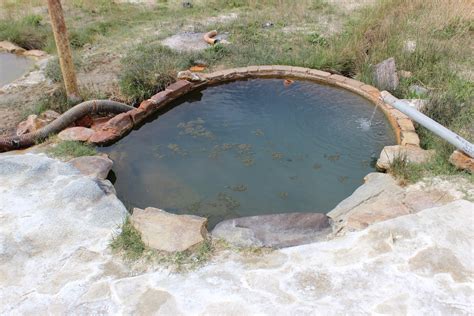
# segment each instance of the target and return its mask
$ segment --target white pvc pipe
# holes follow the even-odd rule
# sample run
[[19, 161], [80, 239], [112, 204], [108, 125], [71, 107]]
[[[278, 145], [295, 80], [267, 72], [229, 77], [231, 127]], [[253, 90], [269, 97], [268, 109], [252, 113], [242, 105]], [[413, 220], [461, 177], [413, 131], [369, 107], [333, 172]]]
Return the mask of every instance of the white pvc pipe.
[[382, 91], [381, 94], [384, 101], [409, 117], [451, 144], [471, 157], [474, 158], [474, 145], [460, 136], [425, 115], [410, 106], [404, 101], [398, 99], [386, 91]]

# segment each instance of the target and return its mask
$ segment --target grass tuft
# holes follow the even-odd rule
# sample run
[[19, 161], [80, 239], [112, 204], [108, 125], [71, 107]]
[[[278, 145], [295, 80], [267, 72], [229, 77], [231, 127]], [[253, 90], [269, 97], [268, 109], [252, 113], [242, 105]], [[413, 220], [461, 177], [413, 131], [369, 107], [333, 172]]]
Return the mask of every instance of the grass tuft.
[[[54, 82], [56, 83], [63, 82], [63, 79], [58, 57], [52, 57], [48, 62], [45, 69], [45, 76], [50, 79]], [[76, 71], [80, 71], [82, 66], [82, 62], [81, 58], [77, 55], [73, 55], [73, 60], [74, 66]]]
[[6, 20], [0, 20], [0, 40], [5, 40], [10, 41], [27, 50], [34, 49], [44, 49], [47, 45], [48, 41], [52, 38], [52, 33], [48, 24], [44, 23], [41, 16], [37, 15], [26, 15], [22, 19], [14, 20], [4, 19]]
[[98, 154], [94, 146], [80, 142], [74, 141], [61, 141], [55, 146], [48, 149], [48, 153], [55, 157], [63, 158], [87, 156], [92, 156]]
[[120, 83], [121, 92], [132, 102], [138, 102], [145, 99], [162, 90], [168, 85], [175, 81], [176, 69], [185, 69], [189, 64], [189, 59], [184, 58], [180, 58], [180, 54], [173, 51], [159, 44], [143, 44], [130, 51], [122, 61], [123, 68], [120, 77]]
[[140, 232], [135, 229], [132, 224], [128, 216], [121, 228], [121, 233], [114, 237], [110, 245], [113, 250], [117, 252], [121, 252], [124, 258], [131, 260], [136, 260], [142, 257], [146, 247], [141, 238]]
[[110, 246], [114, 252], [119, 253], [124, 259], [136, 262], [142, 259], [148, 263], [156, 263], [178, 272], [182, 272], [192, 270], [201, 266], [210, 260], [215, 250], [215, 246], [211, 240], [207, 239], [197, 247], [193, 249], [180, 252], [171, 253], [162, 251], [158, 251], [147, 247], [142, 241], [140, 232], [133, 226], [129, 217], [127, 217], [121, 228], [121, 232], [112, 239]]
[[420, 165], [408, 162], [408, 159], [403, 154], [399, 156], [395, 157], [391, 163], [389, 171], [398, 181], [400, 185], [404, 186], [410, 183], [414, 183], [418, 181], [422, 178], [423, 173], [422, 168]]

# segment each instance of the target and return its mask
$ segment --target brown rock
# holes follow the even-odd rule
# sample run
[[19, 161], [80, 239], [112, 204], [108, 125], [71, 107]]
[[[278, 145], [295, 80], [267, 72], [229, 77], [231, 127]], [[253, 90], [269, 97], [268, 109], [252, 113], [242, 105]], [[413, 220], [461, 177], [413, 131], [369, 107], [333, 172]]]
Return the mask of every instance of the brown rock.
[[[86, 115], [81, 118], [77, 120], [76, 120], [74, 124], [77, 126], [86, 127], [90, 127], [93, 125], [94, 121], [94, 120], [91, 115]], [[107, 120], [109, 119], [111, 118], [107, 118]]]
[[119, 138], [120, 136], [121, 135], [117, 134], [115, 130], [98, 130], [93, 132], [95, 133], [89, 138], [88, 142], [93, 144], [102, 145], [110, 143]]
[[115, 116], [106, 123], [104, 127], [106, 129], [113, 129], [116, 133], [117, 134], [122, 135], [129, 131], [129, 130], [133, 128], [133, 123], [129, 112], [124, 112], [126, 113], [121, 113]]
[[28, 133], [34, 132], [50, 123], [60, 116], [60, 114], [56, 112], [51, 110], [47, 110], [38, 116], [33, 114], [28, 116], [26, 120], [19, 123], [16, 132], [18, 136]]
[[190, 215], [175, 215], [156, 208], [149, 207], [144, 210], [135, 207], [131, 217], [131, 221], [133, 225], [141, 234], [142, 239], [145, 244], [150, 247], [159, 250], [171, 252], [177, 252], [186, 250], [194, 247], [204, 242], [207, 236], [207, 230], [206, 228], [207, 222], [206, 218]]
[[185, 93], [191, 89], [192, 85], [189, 81], [185, 80], [179, 80], [174, 83], [170, 85], [166, 88], [166, 91], [170, 92], [170, 93], [172, 97], [176, 97]]
[[426, 191], [416, 190], [407, 191], [403, 200], [403, 204], [410, 208], [411, 213], [416, 213], [425, 209], [442, 206], [454, 200], [454, 199], [449, 193], [437, 190]]
[[189, 70], [185, 70], [187, 71], [182, 71], [178, 72], [177, 77], [180, 80], [187, 80], [193, 82], [198, 82], [205, 81], [205, 79]]
[[380, 173], [370, 173], [364, 179], [366, 180], [365, 184], [359, 187], [352, 195], [341, 202], [332, 210], [327, 215], [334, 221], [335, 231], [347, 231], [363, 229], [371, 224], [411, 213], [410, 210], [402, 201], [404, 197], [404, 190], [399, 186], [394, 178], [388, 174]]
[[17, 128], [16, 133], [18, 136], [33, 132], [40, 128], [41, 126], [40, 124], [39, 126], [38, 116], [33, 114], [34, 115], [29, 115], [26, 120], [19, 123]]
[[47, 56], [47, 53], [43, 51], [39, 50], [27, 50], [29, 51], [25, 51], [22, 55], [27, 56], [38, 58], [41, 58]]
[[404, 215], [410, 214], [410, 210], [402, 203], [397, 199], [390, 196], [385, 196], [380, 198], [375, 198], [362, 204], [362, 207], [358, 207], [348, 215], [347, 220], [346, 227], [350, 229], [363, 229], [374, 223], [387, 220], [393, 218]]
[[94, 130], [84, 127], [71, 127], [62, 131], [58, 134], [58, 138], [65, 141], [80, 141], [84, 142], [88, 141], [90, 137], [94, 134]]
[[415, 128], [412, 121], [409, 119], [398, 119], [397, 121], [399, 125], [401, 130], [406, 131], [415, 131]]
[[374, 77], [375, 85], [380, 89], [393, 91], [398, 87], [399, 81], [398, 77], [394, 57], [387, 59], [378, 64], [374, 66]]
[[393, 146], [385, 146], [382, 151], [378, 160], [377, 159], [376, 167], [381, 170], [389, 170], [390, 166], [394, 159], [398, 157], [402, 157], [406, 158], [408, 162], [413, 163], [424, 163], [430, 160], [434, 154], [434, 150], [424, 150], [419, 147], [415, 146], [407, 146], [395, 145]]
[[474, 173], [474, 159], [468, 156], [462, 152], [458, 150], [455, 150], [452, 154], [449, 159], [449, 162], [455, 166], [456, 168], [470, 172], [471, 174]]
[[418, 135], [413, 131], [403, 131], [402, 129], [401, 136], [401, 145], [412, 145], [419, 146], [420, 142]]
[[147, 114], [146, 110], [145, 110], [141, 108], [139, 108], [129, 111], [133, 124], [136, 125], [143, 121], [146, 118]]
[[52, 110], [47, 110], [43, 112], [39, 115], [39, 118], [45, 120], [49, 122], [53, 121], [59, 117], [60, 115], [59, 113]]
[[247, 247], [251, 246], [256, 247], [273, 247], [277, 248], [293, 246], [310, 243], [323, 239], [331, 232], [329, 219], [325, 214], [317, 213], [287, 213], [283, 214], [264, 215], [238, 218], [222, 221], [213, 229], [212, 233], [213, 237], [223, 239], [231, 244], [242, 247]]
[[0, 41], [0, 51], [7, 51], [7, 52], [19, 54], [24, 52], [26, 50], [8, 41]]
[[[105, 125], [112, 117], [98, 117], [100, 118], [96, 118], [92, 119], [92, 121], [90, 127], [91, 128], [95, 131], [99, 131], [103, 129]], [[89, 127], [86, 125], [80, 125], [82, 126]]]
[[403, 70], [402, 70], [398, 71], [398, 73], [399, 77], [404, 78], [411, 78], [413, 76], [412, 72]]
[[[146, 114], [149, 114], [154, 112], [157, 108], [156, 103], [157, 103], [155, 100], [151, 99], [143, 101], [142, 101], [138, 109], [145, 111]], [[156, 95], [152, 97], [153, 99]]]
[[112, 167], [113, 163], [109, 158], [100, 156], [83, 156], [85, 157], [80, 157], [70, 160], [69, 163], [79, 170], [82, 174], [96, 178], [101, 179], [106, 179], [106, 178]]

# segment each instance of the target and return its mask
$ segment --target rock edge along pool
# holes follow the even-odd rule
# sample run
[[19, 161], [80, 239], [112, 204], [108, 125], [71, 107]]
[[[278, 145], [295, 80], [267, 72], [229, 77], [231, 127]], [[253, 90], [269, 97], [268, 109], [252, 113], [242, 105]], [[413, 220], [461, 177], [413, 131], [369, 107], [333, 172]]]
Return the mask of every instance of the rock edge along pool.
[[384, 146], [396, 143], [394, 133], [382, 112], [369, 101], [347, 90], [306, 81], [295, 81], [287, 86], [282, 79], [253, 79], [226, 83], [189, 93], [172, 103], [167, 110], [111, 146], [103, 148], [114, 161], [115, 185], [118, 195], [125, 203], [135, 207], [155, 206], [172, 212], [208, 216], [211, 227], [221, 220], [234, 217], [287, 212], [328, 212], [362, 183], [363, 176], [374, 170], [372, 162]]

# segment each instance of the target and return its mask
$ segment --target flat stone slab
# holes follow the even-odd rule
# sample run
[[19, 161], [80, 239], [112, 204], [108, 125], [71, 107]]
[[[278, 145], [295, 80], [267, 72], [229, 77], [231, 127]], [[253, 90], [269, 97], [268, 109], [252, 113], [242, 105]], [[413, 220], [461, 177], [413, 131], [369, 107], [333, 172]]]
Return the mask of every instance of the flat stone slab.
[[206, 218], [190, 215], [180, 215], [172, 214], [156, 208], [149, 207], [143, 210], [138, 208], [134, 208], [131, 218], [132, 225], [141, 233], [142, 240], [149, 247], [159, 250], [171, 252], [178, 252], [187, 250], [196, 246], [204, 242], [207, 235], [207, 230], [206, 228], [207, 222]]
[[77, 169], [83, 174], [95, 178], [102, 179], [106, 179], [113, 165], [113, 161], [105, 156], [86, 156], [82, 157], [75, 158], [69, 161], [72, 166]]
[[81, 127], [77, 126], [79, 127], [72, 127], [65, 129], [58, 134], [58, 138], [65, 141], [80, 141], [85, 142], [89, 140], [92, 136], [94, 134], [94, 130], [85, 127]]
[[434, 154], [434, 150], [425, 150], [419, 147], [415, 146], [409, 146], [396, 145], [392, 146], [385, 146], [381, 152], [378, 161], [377, 159], [376, 167], [380, 170], [389, 170], [391, 164], [397, 157], [404, 158], [410, 163], [424, 163], [428, 161], [432, 158]]
[[283, 214], [278, 214], [244, 217], [222, 221], [213, 229], [212, 234], [213, 237], [222, 239], [233, 245], [241, 247], [268, 247], [279, 248], [300, 245], [322, 240], [331, 232], [329, 219], [326, 215], [318, 213], [287, 213]]

